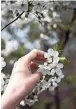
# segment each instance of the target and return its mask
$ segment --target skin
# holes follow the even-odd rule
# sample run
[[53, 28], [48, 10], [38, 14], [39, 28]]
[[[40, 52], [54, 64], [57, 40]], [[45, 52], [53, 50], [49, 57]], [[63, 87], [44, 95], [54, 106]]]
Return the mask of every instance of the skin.
[[[38, 50], [34, 50], [32, 51], [26, 55], [22, 57], [16, 62], [12, 71], [12, 73], [10, 79], [10, 80], [6, 89], [3, 95], [2, 94], [1, 105], [1, 109], [14, 109], [18, 106], [21, 101], [22, 100], [23, 100], [25, 96], [29, 94], [39, 81], [41, 77], [42, 76], [40, 72], [37, 72], [37, 69], [38, 67], [35, 61], [38, 60], [38, 61], [42, 61], [46, 60], [44, 58], [44, 54], [45, 52]], [[30, 71], [34, 69], [36, 69], [35, 73], [33, 73]]]

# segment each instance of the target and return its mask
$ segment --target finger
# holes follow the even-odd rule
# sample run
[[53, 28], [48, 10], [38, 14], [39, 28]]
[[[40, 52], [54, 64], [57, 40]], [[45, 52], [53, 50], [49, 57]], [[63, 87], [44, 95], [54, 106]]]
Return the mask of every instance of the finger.
[[41, 61], [39, 60], [43, 61], [46, 61], [46, 58], [37, 56], [36, 59], [37, 60]]
[[32, 61], [30, 64], [30, 68], [33, 69], [33, 68], [36, 69], [38, 68], [38, 65], [34, 62]]
[[29, 63], [33, 60], [39, 57], [43, 57], [44, 59], [44, 56], [45, 52], [40, 50], [32, 50], [30, 53], [23, 57], [26, 58], [26, 63]]

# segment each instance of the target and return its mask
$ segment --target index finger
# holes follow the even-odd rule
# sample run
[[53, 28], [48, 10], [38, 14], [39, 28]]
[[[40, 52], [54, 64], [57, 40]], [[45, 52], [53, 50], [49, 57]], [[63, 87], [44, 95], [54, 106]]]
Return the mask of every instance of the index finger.
[[39, 57], [43, 57], [44, 59], [44, 56], [45, 52], [40, 50], [32, 50], [31, 52], [24, 56], [26, 63], [29, 63], [35, 59]]

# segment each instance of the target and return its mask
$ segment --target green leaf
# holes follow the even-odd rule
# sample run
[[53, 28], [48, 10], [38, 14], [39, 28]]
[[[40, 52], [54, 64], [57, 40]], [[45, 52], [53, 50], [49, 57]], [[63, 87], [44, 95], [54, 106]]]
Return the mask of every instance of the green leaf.
[[64, 64], [69, 62], [70, 61], [65, 58], [67, 57], [59, 57], [59, 61], [63, 63]]

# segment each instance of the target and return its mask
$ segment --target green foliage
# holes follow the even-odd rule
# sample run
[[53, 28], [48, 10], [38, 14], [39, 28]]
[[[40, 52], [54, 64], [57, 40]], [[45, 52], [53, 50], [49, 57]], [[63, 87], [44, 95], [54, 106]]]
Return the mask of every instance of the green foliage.
[[26, 50], [24, 46], [25, 45], [23, 45], [19, 46], [19, 48], [15, 51], [11, 52], [8, 56], [4, 57], [8, 60], [13, 59], [17, 58], [16, 59], [21, 57], [21, 56], [25, 55], [25, 50]]
[[1, 50], [5, 49], [6, 44], [4, 39], [1, 39]]
[[67, 57], [59, 57], [60, 63], [61, 61], [64, 65], [65, 64], [69, 62], [66, 58]]
[[34, 21], [30, 23], [30, 30], [28, 34], [29, 38], [30, 41], [34, 41], [35, 39], [39, 39], [40, 33], [41, 31], [39, 27], [39, 23], [38, 22], [34, 22]]

